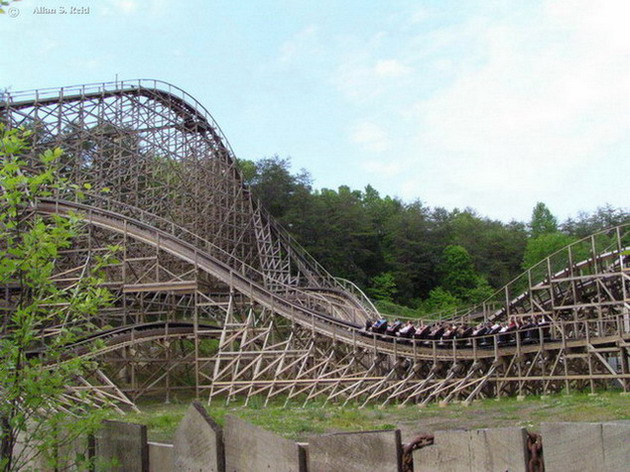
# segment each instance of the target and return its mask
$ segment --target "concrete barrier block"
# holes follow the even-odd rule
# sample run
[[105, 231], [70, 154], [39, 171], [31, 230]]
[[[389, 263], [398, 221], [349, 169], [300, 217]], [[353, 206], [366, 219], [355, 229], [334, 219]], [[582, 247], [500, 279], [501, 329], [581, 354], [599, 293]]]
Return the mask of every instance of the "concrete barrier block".
[[413, 451], [414, 470], [420, 470], [423, 472], [441, 472], [442, 470], [439, 458], [439, 451], [437, 446], [432, 445]]
[[206, 472], [225, 472], [225, 465], [223, 435], [222, 430], [207, 413], [204, 407], [199, 402], [193, 402], [180, 423], [175, 435], [173, 447], [173, 457], [175, 469], [179, 472], [198, 472], [202, 470]]
[[174, 446], [171, 444], [152, 442], [148, 442], [149, 454], [149, 472], [172, 472], [174, 470]]
[[384, 472], [401, 472], [402, 454], [401, 435], [399, 430], [392, 431], [377, 431], [353, 433], [341, 433], [309, 437], [308, 458], [308, 472], [328, 472], [332, 471], [355, 472], [363, 472], [369, 470]]
[[57, 452], [57, 456], [59, 463], [57, 470], [62, 470], [70, 472], [88, 470], [88, 465], [94, 460], [95, 448], [95, 439], [93, 435], [77, 437], [68, 443], [66, 437], [63, 445]]
[[13, 463], [13, 467], [17, 466], [18, 470], [34, 470], [42, 472], [54, 472], [54, 468], [48, 467], [46, 459], [39, 453], [36, 444], [32, 443], [25, 432], [18, 432], [17, 439], [14, 448], [14, 460], [19, 457], [18, 464]]
[[478, 469], [471, 469], [470, 458], [470, 432], [466, 430], [452, 430], [450, 431], [436, 431], [434, 434], [434, 443], [438, 450], [438, 458], [440, 467], [439, 471], [450, 472], [470, 472]]
[[602, 472], [604, 465], [604, 453], [602, 437], [602, 425], [597, 423], [542, 423], [541, 428], [545, 465], [546, 472]]
[[471, 470], [490, 471], [527, 472], [527, 431], [523, 428], [506, 427], [506, 428], [483, 429], [470, 431], [470, 440], [469, 445]]
[[89, 471], [91, 462], [94, 457], [94, 437], [91, 435], [82, 435], [76, 436], [75, 432], [70, 433], [65, 431], [57, 431], [57, 439], [56, 448], [48, 449], [39, 453], [36, 443], [24, 444], [24, 433], [20, 433], [15, 447], [15, 456], [26, 462], [23, 466], [19, 465], [20, 470], [25, 470], [41, 472], [55, 472], [59, 470], [66, 472]]
[[414, 451], [414, 468], [423, 472], [527, 472], [527, 434], [525, 428], [498, 428], [468, 431], [462, 430], [438, 431], [434, 433], [434, 445]]
[[95, 436], [95, 447], [97, 463], [96, 470], [105, 471], [125, 472], [130, 471], [149, 472], [149, 462], [146, 425], [136, 424], [105, 420]]
[[604, 472], [615, 472], [630, 469], [630, 420], [624, 422], [606, 423], [602, 425], [602, 433], [604, 464]]
[[434, 434], [434, 445], [417, 450], [413, 452], [414, 464], [414, 469], [429, 472], [478, 472], [482, 469], [471, 469], [470, 456], [470, 432], [466, 430], [451, 430], [449, 431], [436, 431]]
[[293, 472], [306, 472], [306, 457], [304, 449], [293, 441], [288, 440], [268, 431], [250, 424], [236, 417], [227, 415], [225, 420], [224, 433], [226, 472], [268, 472], [272, 471]]

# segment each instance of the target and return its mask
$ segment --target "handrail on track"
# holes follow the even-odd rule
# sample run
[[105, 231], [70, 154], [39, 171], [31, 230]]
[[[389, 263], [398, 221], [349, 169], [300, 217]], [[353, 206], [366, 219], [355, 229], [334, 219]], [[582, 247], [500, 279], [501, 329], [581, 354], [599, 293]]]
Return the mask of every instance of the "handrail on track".
[[[152, 234], [162, 242], [161, 249], [169, 250], [183, 258], [187, 257], [200, 265], [205, 259], [208, 265], [202, 268], [232, 283], [240, 292], [251, 296], [259, 303], [297, 323], [349, 344], [361, 344], [368, 348], [378, 346], [379, 350], [390, 354], [415, 352], [419, 349], [426, 351], [426, 341], [408, 341], [398, 338], [388, 339], [378, 334], [365, 332], [362, 327], [328, 316], [313, 309], [292, 303], [278, 294], [269, 291], [226, 264], [199, 249], [195, 246], [159, 229], [137, 220], [96, 207], [91, 207], [81, 204], [56, 200], [49, 203], [55, 206], [56, 212], [64, 214], [60, 207], [82, 211], [87, 210], [86, 217], [92, 224], [96, 224], [96, 216], [100, 214], [107, 218], [119, 222], [128, 222], [124, 226], [129, 229], [130, 223], [146, 233]], [[570, 341], [583, 344], [598, 338], [604, 333], [608, 336], [625, 337], [630, 330], [627, 315], [619, 315], [613, 318], [597, 320], [563, 321], [549, 328], [554, 332], [560, 333], [564, 344]], [[430, 339], [429, 344], [433, 353], [443, 348], [444, 341]], [[500, 348], [499, 334], [491, 335], [496, 352]], [[179, 250], [167, 249], [166, 240], [171, 241]], [[450, 341], [455, 350], [462, 339]], [[608, 330], [602, 328], [614, 326], [615, 334], [608, 334]], [[590, 326], [594, 326], [595, 337], [591, 336]], [[189, 257], [185, 255], [184, 250], [190, 251]], [[484, 336], [471, 339], [484, 339]], [[584, 330], [578, 329], [582, 325]], [[573, 326], [577, 328], [568, 329]]]
[[[164, 81], [153, 79], [135, 79], [127, 80], [72, 85], [59, 88], [47, 88], [5, 93], [5, 107], [38, 105], [42, 100], [52, 100], [57, 98], [61, 101], [77, 98], [79, 99], [96, 96], [107, 93], [126, 92], [142, 90], [148, 90], [168, 94], [201, 115], [210, 126], [216, 130], [217, 136], [227, 153], [230, 160], [235, 164], [237, 159], [229, 141], [214, 118], [204, 106], [192, 96], [179, 87]], [[257, 208], [271, 225], [278, 237], [283, 238], [296, 254], [304, 260], [314, 269], [318, 277], [332, 285], [347, 291], [349, 295], [353, 296], [369, 316], [377, 318], [380, 314], [369, 298], [355, 284], [345, 285], [340, 282], [333, 276], [294, 239], [289, 232], [278, 223], [264, 208], [257, 200]], [[246, 187], [245, 183], [241, 180], [241, 184]]]
[[[542, 268], [546, 275], [545, 279], [537, 284], [538, 286], [567, 272], [604, 260], [604, 256], [623, 256], [627, 246], [621, 246], [621, 233], [623, 229], [625, 237], [630, 229], [630, 221], [619, 225], [601, 230], [572, 243], [556, 251], [521, 273], [481, 302], [475, 305], [454, 310], [448, 318], [467, 318], [472, 320], [481, 318], [488, 319], [493, 319], [509, 306], [517, 302], [522, 298], [526, 296], [528, 292], [522, 293], [515, 297], [509, 299], [507, 305], [505, 300], [497, 303], [497, 298], [509, 293], [509, 288], [516, 285], [519, 281], [525, 278], [531, 281], [533, 272]], [[618, 246], [613, 250], [610, 246], [602, 253], [590, 254], [589, 258], [585, 260], [566, 264], [564, 268], [556, 272], [551, 272], [551, 261], [556, 257], [566, 252], [571, 255], [575, 249], [587, 242], [593, 242], [597, 236], [609, 234], [614, 231], [616, 235], [615, 241], [611, 244]], [[501, 309], [487, 307], [498, 305], [503, 305]], [[535, 284], [530, 288], [536, 288]], [[630, 237], [628, 242], [630, 245]]]
[[[145, 231], [155, 233], [160, 236], [161, 241], [170, 239], [176, 244], [186, 248], [194, 254], [194, 261], [198, 257], [207, 257], [215, 267], [219, 267], [228, 274], [223, 279], [232, 282], [239, 281], [249, 287], [243, 293], [253, 293], [254, 289], [260, 294], [265, 294], [278, 306], [288, 307], [292, 313], [296, 310], [315, 315], [319, 313], [305, 307], [288, 302], [276, 292], [272, 292], [247, 278], [244, 274], [209, 253], [204, 252], [197, 246], [187, 241], [180, 239], [177, 235], [169, 233], [163, 230], [139, 220], [98, 207], [89, 206], [83, 203], [50, 199], [41, 199], [41, 204], [53, 207], [58, 213], [63, 206], [72, 211], [86, 212], [87, 221], [94, 224], [94, 215], [101, 214], [113, 221], [123, 221], [132, 224]], [[285, 284], [285, 292], [300, 292], [298, 288]], [[354, 326], [352, 323], [340, 320], [334, 320], [343, 326]], [[314, 298], [307, 292], [301, 292], [306, 299]], [[197, 239], [202, 239], [183, 228], [186, 233]], [[254, 272], [259, 272], [255, 269], [241, 263], [241, 267], [246, 267]], [[316, 297], [316, 305], [322, 302], [321, 298]], [[41, 208], [37, 211], [47, 212]], [[273, 308], [272, 303], [268, 307]]]
[[[240, 267], [242, 273], [254, 274], [264, 283], [269, 277], [260, 270], [243, 262], [234, 255], [214, 243], [171, 221], [142, 209], [93, 193], [84, 192], [85, 200], [80, 201], [76, 195], [72, 195], [75, 199], [73, 203], [81, 206], [85, 209], [89, 209], [87, 202], [93, 201], [97, 208], [103, 208], [117, 215], [125, 215], [129, 213], [135, 217], [141, 217], [140, 221], [132, 218], [136, 223], [147, 222], [153, 227], [168, 231], [171, 235], [189, 242], [198, 247], [217, 255], [220, 259], [229, 261], [233, 267]], [[283, 293], [297, 293], [307, 299], [315, 298], [312, 294], [295, 286], [275, 281], [274, 285], [281, 287]], [[49, 203], [60, 201], [72, 202], [62, 198], [58, 191], [56, 191], [55, 199], [48, 200]], [[317, 301], [322, 302], [321, 298], [317, 296]]]
[[[216, 330], [218, 334], [222, 328], [218, 326], [210, 325], [204, 323], [195, 325], [193, 321], [178, 320], [174, 321], [157, 321], [120, 326], [95, 332], [75, 340], [63, 347], [68, 350], [80, 349], [84, 347], [90, 347], [94, 341], [106, 339], [107, 340], [131, 333], [155, 331], [156, 329], [163, 328], [165, 333], [168, 334], [170, 330], [192, 329], [194, 333], [195, 327], [207, 330]], [[32, 355], [42, 352], [45, 348], [36, 348], [27, 351], [27, 354]], [[45, 333], [44, 335], [37, 338], [41, 340], [48, 337]], [[98, 355], [97, 350], [91, 354]], [[178, 331], [172, 333], [181, 334]]]
[[166, 92], [181, 101], [192, 103], [193, 107], [197, 112], [202, 114], [208, 123], [217, 130], [231, 156], [235, 156], [229, 141], [212, 115], [198, 100], [179, 87], [168, 82], [156, 79], [141, 78], [135, 79], [79, 84], [61, 87], [51, 87], [4, 93], [4, 99], [8, 107], [16, 103], [15, 98], [19, 98], [22, 103], [31, 102], [35, 105], [41, 100], [48, 98], [59, 98], [61, 102], [67, 94], [76, 94], [81, 96], [94, 95], [104, 92], [111, 92], [143, 89]]
[[[67, 86], [60, 88], [48, 88], [6, 93], [1, 97], [7, 108], [21, 104], [25, 106], [34, 106], [43, 100], [57, 99], [61, 102], [75, 96], [84, 97], [108, 93], [148, 90], [167, 94], [202, 117], [216, 132], [231, 161], [235, 163], [236, 158], [227, 138], [216, 121], [204, 106], [184, 90], [170, 83], [154, 79], [134, 79]], [[569, 262], [566, 266], [571, 270], [576, 265], [571, 262], [572, 249], [590, 240], [595, 250], [594, 237], [613, 231], [617, 231], [617, 246], [621, 241], [620, 230], [630, 225], [629, 221], [616, 227], [602, 230], [560, 249], [520, 274], [479, 304], [459, 309], [439, 313], [439, 319], [458, 318], [477, 319], [481, 316], [486, 319], [492, 319], [504, 311], [508, 312], [510, 306], [517, 303], [522, 294], [513, 299], [509, 297], [511, 287], [515, 286], [522, 278], [528, 278], [531, 282], [533, 271], [547, 272], [547, 278], [552, 279], [554, 275], [551, 271], [551, 260], [564, 252], [568, 252]], [[352, 293], [368, 315], [379, 316], [379, 312], [367, 296], [354, 284], [349, 285], [334, 277], [302, 247], [295, 240], [290, 233], [280, 226], [258, 202], [257, 208], [265, 217], [275, 231], [277, 236], [285, 240], [295, 253], [315, 269], [318, 276], [332, 284]], [[594, 253], [585, 263], [595, 263], [600, 257]], [[437, 313], [428, 315], [427, 318], [434, 318]], [[497, 302], [504, 294], [507, 299]], [[504, 307], [500, 309], [493, 308], [497, 304]], [[621, 246], [616, 249], [621, 251]]]

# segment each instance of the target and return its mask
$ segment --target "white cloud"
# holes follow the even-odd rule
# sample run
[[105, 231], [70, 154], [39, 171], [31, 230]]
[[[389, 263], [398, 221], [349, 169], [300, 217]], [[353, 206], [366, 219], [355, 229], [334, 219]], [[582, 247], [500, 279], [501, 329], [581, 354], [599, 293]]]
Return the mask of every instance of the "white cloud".
[[373, 159], [371, 159], [362, 163], [362, 168], [368, 172], [384, 177], [389, 178], [398, 176], [404, 171], [405, 163], [397, 160], [386, 161]]
[[555, 0], [545, 3], [545, 14], [550, 23], [556, 27], [575, 32], [585, 40], [592, 41], [596, 44], [611, 49], [619, 48], [627, 51], [629, 34], [628, 27], [628, 19], [630, 15], [630, 4], [624, 0], [609, 0], [602, 4], [595, 3], [588, 0], [574, 0], [570, 2]]
[[150, 5], [150, 11], [152, 15], [158, 16], [162, 16], [169, 13], [169, 11], [173, 8], [174, 4], [166, 0], [153, 0]]
[[291, 38], [283, 43], [280, 52], [280, 62], [290, 62], [310, 55], [317, 51], [317, 27], [314, 25], [309, 25]]
[[443, 181], [438, 198], [454, 206], [473, 197], [473, 206], [504, 216], [512, 212], [524, 213], [537, 199], [568, 199], [588, 182], [588, 173], [597, 172], [598, 161], [608, 147], [627, 137], [630, 127], [627, 111], [630, 100], [630, 69], [618, 66], [625, 58], [619, 55], [620, 45], [630, 46], [630, 31], [620, 22], [610, 24], [609, 38], [597, 39], [602, 22], [598, 15], [599, 9], [571, 9], [568, 16], [555, 11], [553, 16], [547, 16], [542, 27], [557, 28], [561, 23], [566, 26], [559, 39], [547, 38], [542, 48], [531, 44], [531, 30], [521, 24], [481, 31], [489, 53], [486, 62], [480, 67], [459, 76], [452, 84], [430, 98], [416, 103], [419, 129], [415, 144], [438, 160], [429, 165], [436, 178]]
[[125, 14], [134, 13], [138, 8], [138, 4], [137, 0], [115, 0], [114, 5], [117, 10]]
[[363, 122], [355, 126], [350, 135], [351, 141], [359, 145], [362, 150], [373, 152], [382, 153], [390, 148], [389, 138], [386, 132], [377, 124], [370, 122]]
[[152, 17], [153, 19], [164, 16], [170, 12], [172, 13], [171, 9], [174, 8], [172, 2], [167, 2], [167, 0], [153, 0], [141, 3], [140, 0], [107, 0], [99, 4], [101, 14], [108, 17], [115, 16], [123, 16], [127, 17], [134, 16]]
[[431, 15], [430, 14], [428, 10], [424, 8], [420, 8], [411, 13], [411, 14], [409, 18], [410, 19], [410, 23], [415, 24], [422, 23], [429, 19]]
[[383, 95], [398, 91], [400, 87], [406, 80], [412, 71], [412, 68], [395, 58], [374, 60], [366, 55], [347, 59], [338, 68], [333, 81], [334, 85], [348, 98], [354, 101], [365, 102]]
[[[340, 68], [341, 89], [351, 98], [367, 95], [372, 108], [388, 107], [386, 117], [392, 118], [392, 108], [397, 113], [387, 145], [374, 145], [383, 139], [366, 124], [354, 131], [353, 141], [372, 148], [409, 158], [404, 174], [399, 170], [398, 192], [405, 198], [419, 197], [431, 204], [452, 207], [472, 206], [485, 214], [506, 219], [513, 217], [527, 219], [536, 200], [546, 200], [562, 214], [609, 201], [618, 205], [628, 205], [616, 192], [602, 194], [592, 185], [604, 179], [599, 173], [617, 169], [627, 172], [629, 159], [622, 160], [620, 148], [630, 149], [630, 32], [625, 20], [630, 16], [630, 4], [620, 1], [594, 5], [585, 0], [576, 5], [558, 0], [547, 2], [541, 11], [528, 10], [506, 17], [471, 17], [459, 28], [447, 28], [429, 33], [440, 44], [428, 43], [425, 49], [401, 51], [397, 58], [372, 62], [373, 67], [349, 65]], [[394, 175], [392, 163], [379, 165], [373, 162], [364, 166], [367, 171]], [[438, 76], [445, 79], [428, 90], [428, 84]], [[361, 58], [360, 64], [369, 63], [370, 57]], [[412, 68], [421, 71], [416, 75], [409, 74]], [[423, 60], [423, 68], [413, 65]]]
[[39, 50], [40, 54], [45, 55], [51, 54], [56, 51], [61, 47], [61, 43], [57, 39], [47, 38], [39, 43]]
[[403, 64], [399, 61], [395, 59], [389, 59], [387, 60], [381, 60], [377, 61], [374, 67], [374, 72], [377, 76], [382, 77], [386, 77], [397, 78], [405, 75], [410, 72], [410, 68]]

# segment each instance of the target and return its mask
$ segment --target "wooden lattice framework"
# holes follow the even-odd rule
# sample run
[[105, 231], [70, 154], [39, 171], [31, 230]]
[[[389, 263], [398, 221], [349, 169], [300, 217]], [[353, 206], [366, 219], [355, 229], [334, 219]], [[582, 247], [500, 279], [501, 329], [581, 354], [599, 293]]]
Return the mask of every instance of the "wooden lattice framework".
[[[66, 192], [40, 202], [35, 210], [43, 215], [77, 213], [85, 223], [85, 230], [57, 264], [56, 282], [67, 287], [77, 283], [88, 272], [94, 257], [113, 245], [122, 248], [118, 263], [107, 268], [107, 286], [115, 296], [115, 303], [92, 321], [101, 328], [93, 334], [106, 345], [94, 355], [101, 366], [71, 389], [92, 389], [100, 399], [113, 399], [132, 406], [138, 397], [189, 390], [208, 398], [262, 397], [343, 402], [444, 402], [516, 394], [535, 394], [618, 385], [626, 392], [630, 389], [628, 350], [630, 338], [630, 225], [620, 226], [594, 235], [559, 252], [524, 273], [481, 306], [450, 316], [463, 323], [543, 314], [551, 323], [548, 333], [533, 344], [517, 333], [514, 343], [502, 345], [496, 336], [463, 340], [412, 341], [367, 334], [363, 323], [379, 315], [371, 303], [352, 283], [333, 278], [274, 222], [243, 185], [236, 161], [225, 137], [203, 106], [175, 86], [155, 81], [132, 81], [5, 94], [0, 103], [0, 120], [11, 127], [24, 126], [34, 130], [31, 156], [50, 146], [61, 146], [65, 152], [60, 171], [72, 182], [91, 187], [81, 200]], [[4, 286], [2, 309], [8, 312], [20, 287]], [[82, 354], [82, 343], [68, 348]]]

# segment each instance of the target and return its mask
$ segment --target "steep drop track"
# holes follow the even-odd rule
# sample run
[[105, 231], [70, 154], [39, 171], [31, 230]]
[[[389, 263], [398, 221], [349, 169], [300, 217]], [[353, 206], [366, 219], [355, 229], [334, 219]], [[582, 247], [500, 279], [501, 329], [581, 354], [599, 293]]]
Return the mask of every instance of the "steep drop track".
[[[107, 268], [107, 286], [115, 296], [114, 304], [93, 320], [102, 329], [67, 350], [77, 355], [89, 355], [100, 361], [99, 382], [89, 384], [96, 391], [130, 404], [138, 397], [193, 389], [197, 394], [230, 399], [238, 395], [311, 399], [319, 396], [332, 401], [391, 402], [470, 401], [474, 398], [515, 394], [534, 394], [617, 385], [628, 391], [630, 376], [628, 365], [630, 265], [630, 226], [626, 225], [598, 233], [555, 254], [523, 274], [480, 306], [449, 316], [454, 322], [473, 323], [540, 316], [550, 323], [534, 337], [517, 331], [508, 341], [497, 336], [444, 340], [409, 340], [365, 332], [364, 323], [380, 315], [362, 292], [350, 283], [333, 278], [280, 228], [252, 197], [243, 184], [232, 151], [215, 122], [199, 103], [174, 86], [154, 81], [132, 81], [7, 94], [0, 106], [0, 119], [12, 126], [26, 126], [34, 130], [30, 165], [37, 168], [36, 153], [54, 144], [66, 151], [60, 169], [71, 182], [90, 185], [90, 192], [79, 201], [71, 193], [40, 201], [35, 210], [43, 215], [76, 213], [85, 223], [85, 232], [60, 259], [54, 281], [70, 288], [88, 273], [94, 257], [116, 244], [120, 262]], [[9, 310], [20, 289], [11, 283], [5, 287], [3, 305]], [[98, 338], [101, 342], [97, 350], [86, 347]]]

